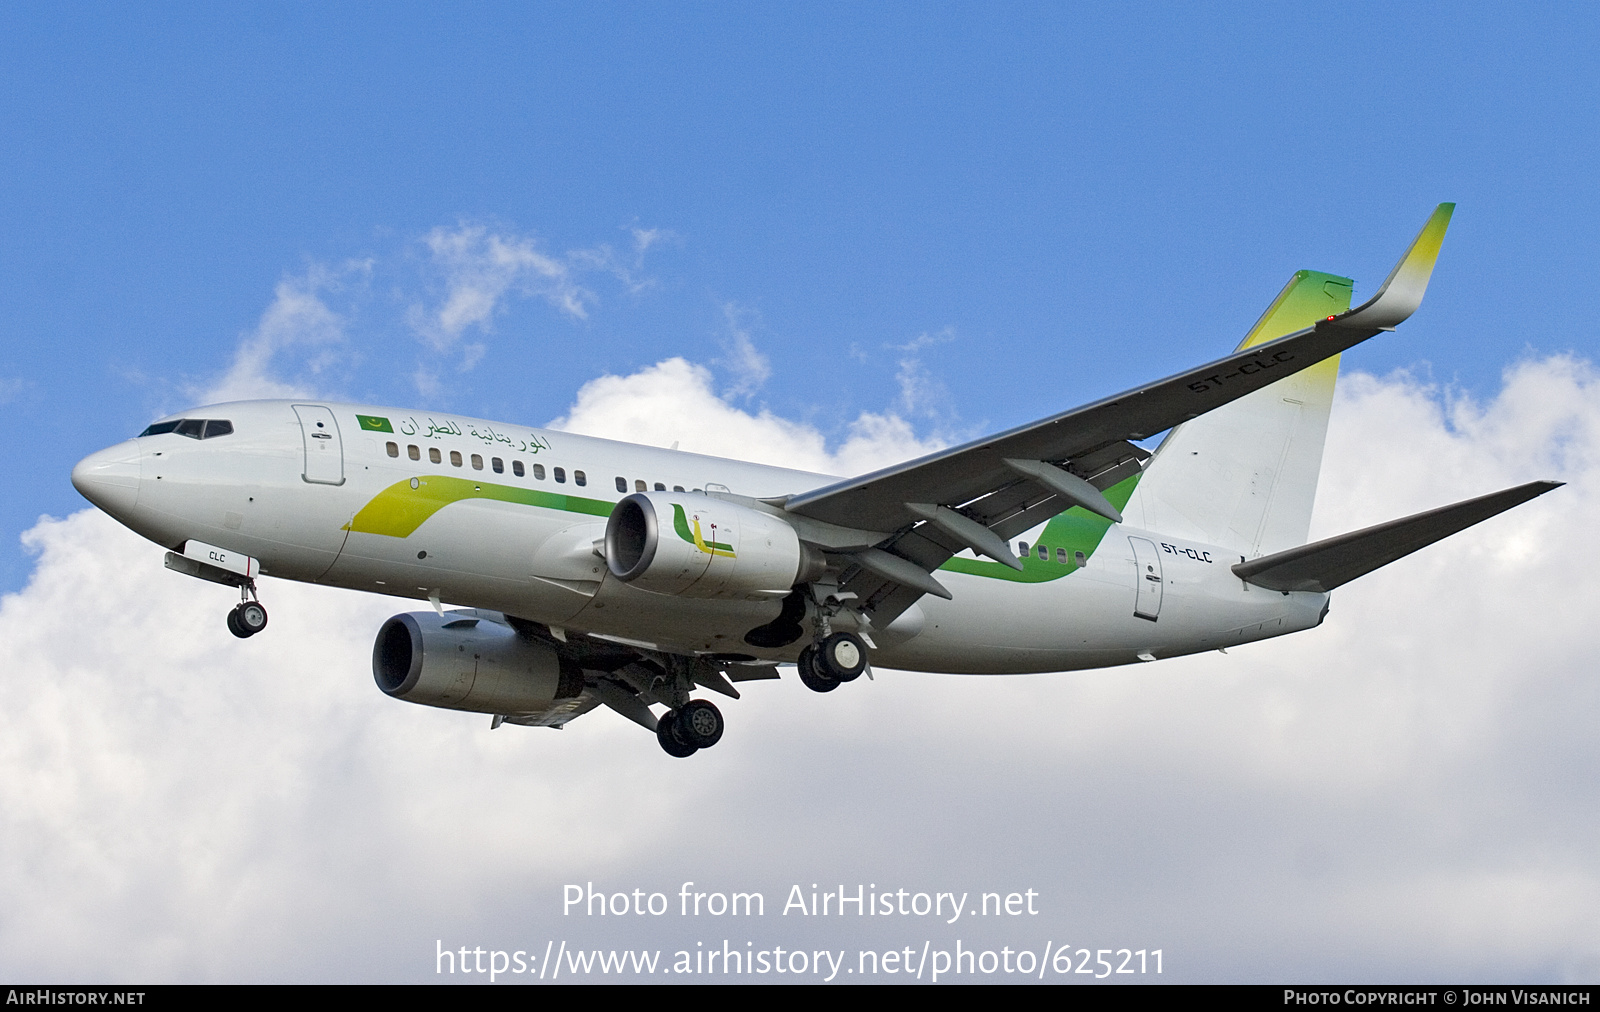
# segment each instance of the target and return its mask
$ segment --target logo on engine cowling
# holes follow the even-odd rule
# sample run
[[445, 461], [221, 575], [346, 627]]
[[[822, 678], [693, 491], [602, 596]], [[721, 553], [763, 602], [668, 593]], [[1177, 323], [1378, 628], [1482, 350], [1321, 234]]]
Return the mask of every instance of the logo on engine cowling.
[[[704, 539], [698, 515], [693, 518], [691, 529], [689, 520], [682, 505], [674, 503], [674, 530], [682, 540], [694, 545], [698, 550], [708, 555], [735, 558], [736, 554], [731, 545], [720, 543], [714, 540], [708, 541]], [[712, 538], [715, 537], [716, 525], [711, 524]]]

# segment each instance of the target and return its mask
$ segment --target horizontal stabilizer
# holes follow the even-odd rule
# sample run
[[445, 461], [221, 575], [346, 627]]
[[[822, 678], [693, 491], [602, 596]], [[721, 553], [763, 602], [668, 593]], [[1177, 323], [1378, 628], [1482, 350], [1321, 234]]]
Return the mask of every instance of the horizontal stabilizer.
[[1327, 592], [1429, 545], [1552, 490], [1564, 483], [1549, 481], [1538, 481], [1234, 565], [1231, 570], [1245, 582], [1273, 590]]

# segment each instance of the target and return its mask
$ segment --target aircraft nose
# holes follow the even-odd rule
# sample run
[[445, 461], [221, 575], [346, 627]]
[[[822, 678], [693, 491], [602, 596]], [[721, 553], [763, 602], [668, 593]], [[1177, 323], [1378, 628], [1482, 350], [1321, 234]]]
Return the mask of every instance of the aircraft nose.
[[114, 516], [120, 516], [132, 510], [136, 503], [140, 479], [139, 448], [136, 440], [129, 440], [87, 456], [74, 467], [71, 477], [74, 487], [92, 503]]

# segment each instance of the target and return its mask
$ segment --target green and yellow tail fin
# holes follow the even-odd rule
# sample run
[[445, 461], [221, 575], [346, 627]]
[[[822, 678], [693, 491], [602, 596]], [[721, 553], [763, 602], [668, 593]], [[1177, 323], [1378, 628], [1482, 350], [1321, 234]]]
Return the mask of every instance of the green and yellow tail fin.
[[[1138, 489], [1147, 528], [1227, 547], [1249, 558], [1303, 544], [1307, 536], [1339, 363], [1336, 356], [1173, 429], [1147, 467]], [[1353, 285], [1351, 279], [1304, 269], [1293, 276], [1240, 343], [1243, 350], [1307, 328], [1349, 309]]]

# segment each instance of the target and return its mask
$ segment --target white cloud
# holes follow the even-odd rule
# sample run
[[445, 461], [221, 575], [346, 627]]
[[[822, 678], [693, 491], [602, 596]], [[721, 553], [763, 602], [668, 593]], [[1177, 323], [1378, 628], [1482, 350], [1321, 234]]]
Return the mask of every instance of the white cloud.
[[[242, 337], [229, 370], [211, 385], [193, 392], [202, 404], [258, 398], [282, 398], [314, 395], [316, 379], [335, 362], [345, 340], [344, 319], [327, 305], [321, 294], [339, 283], [338, 275], [320, 266], [312, 266], [304, 276], [284, 279], [276, 287], [273, 299], [253, 331]], [[285, 360], [286, 352], [299, 352], [303, 358], [292, 367]], [[365, 271], [370, 264], [348, 264], [345, 271]], [[280, 379], [287, 366], [299, 374], [292, 380]]]
[[948, 395], [944, 384], [933, 375], [919, 359], [913, 356], [906, 356], [899, 361], [896, 377], [900, 392], [897, 406], [908, 415], [932, 415], [948, 404]]
[[[653, 287], [654, 280], [642, 274], [645, 252], [673, 235], [668, 230], [631, 228], [632, 262], [625, 262], [608, 243], [569, 251], [559, 256], [545, 251], [536, 238], [465, 221], [453, 228], [435, 227], [424, 239], [431, 269], [442, 278], [443, 292], [436, 304], [412, 303], [407, 315], [409, 325], [435, 353], [446, 354], [461, 350], [458, 372], [469, 372], [486, 355], [487, 345], [481, 341], [460, 346], [464, 335], [471, 329], [486, 335], [494, 331], [496, 317], [505, 312], [512, 297], [541, 299], [571, 320], [585, 320], [600, 296], [583, 282], [584, 275], [609, 274], [634, 295]], [[439, 391], [438, 378], [434, 371], [423, 367], [418, 374], [418, 390], [427, 395]]]
[[823, 433], [810, 426], [779, 417], [764, 409], [755, 414], [736, 407], [715, 393], [710, 370], [675, 357], [625, 377], [605, 376], [583, 385], [569, 414], [550, 423], [554, 427], [606, 438], [632, 440], [663, 447], [677, 442], [682, 450], [758, 461], [775, 465], [842, 475], [856, 474], [932, 452], [939, 445], [919, 439], [905, 419], [863, 412], [851, 426], [843, 443], [830, 451]]
[[[384, 920], [427, 906], [442, 921], [465, 896], [492, 897], [500, 887], [477, 879], [485, 866], [509, 873], [530, 853], [565, 864], [614, 855], [629, 819], [661, 813], [670, 799], [634, 798], [627, 810], [601, 810], [572, 786], [587, 756], [596, 769], [612, 763], [594, 750], [609, 736], [627, 740], [625, 726], [600, 726], [587, 744], [568, 735], [487, 733], [488, 719], [386, 705], [368, 675], [371, 635], [383, 617], [416, 604], [266, 581], [271, 632], [244, 644], [221, 626], [233, 592], [163, 570], [160, 552], [92, 510], [61, 521], [44, 520], [25, 537], [40, 558], [30, 586], [0, 603], [7, 701], [0, 718], [0, 891], [8, 915], [0, 920], [0, 969], [41, 979], [273, 979], [315, 972], [318, 948], [339, 937], [382, 937]], [[646, 777], [653, 755], [638, 749], [613, 768]], [[559, 812], [588, 824], [581, 829], [549, 815]], [[451, 828], [472, 826], [470, 842]]]
[[562, 259], [543, 252], [534, 238], [490, 231], [485, 225], [462, 223], [452, 230], [437, 226], [425, 238], [433, 267], [443, 274], [445, 290], [441, 303], [430, 309], [414, 305], [411, 317], [414, 328], [438, 351], [448, 351], [467, 329], [475, 327], [485, 333], [492, 331], [494, 317], [508, 293], [542, 299], [569, 317], [584, 320], [596, 295], [578, 283], [571, 258]]
[[642, 255], [659, 242], [673, 237], [673, 233], [669, 230], [657, 228], [647, 229], [632, 227], [630, 231], [633, 241], [633, 248], [636, 255]]
[[950, 343], [955, 340], [956, 335], [953, 327], [946, 327], [935, 333], [925, 332], [908, 342], [893, 347], [899, 354], [896, 378], [900, 393], [896, 406], [906, 416], [932, 419], [938, 422], [948, 424], [954, 417], [947, 388], [927, 367], [922, 360], [922, 351], [927, 348]]
[[955, 340], [955, 331], [953, 327], [947, 326], [938, 331], [931, 333], [926, 331], [909, 341], [899, 345], [892, 346], [893, 350], [908, 354], [916, 354], [925, 348], [948, 344]]
[[[542, 300], [570, 320], [584, 321], [600, 296], [583, 281], [598, 274], [612, 276], [632, 295], [655, 285], [642, 271], [646, 252], [674, 237], [665, 229], [629, 229], [632, 254], [620, 256], [606, 243], [557, 255], [546, 252], [535, 238], [480, 224], [462, 223], [453, 228], [435, 227], [422, 240], [427, 252], [425, 278], [407, 276], [395, 282], [391, 295], [402, 307], [403, 322], [388, 315], [391, 309], [371, 300], [371, 280], [381, 272], [395, 270], [395, 257], [378, 257], [332, 266], [314, 263], [303, 274], [281, 280], [255, 328], [241, 336], [232, 360], [221, 377], [182, 390], [188, 403], [239, 399], [330, 396], [337, 385], [336, 368], [359, 361], [364, 341], [373, 338], [357, 325], [380, 329], [375, 357], [386, 363], [394, 359], [388, 329], [396, 325], [410, 328], [427, 348], [411, 376], [413, 387], [432, 400], [446, 393], [446, 375], [472, 371], [491, 350], [486, 338], [516, 298]], [[765, 363], [747, 340], [738, 363], [750, 377]], [[15, 397], [23, 388], [23, 381], [0, 378], [0, 405]], [[433, 303], [417, 295], [420, 286], [435, 286]], [[370, 375], [362, 383], [371, 390]]]
[[644, 259], [647, 252], [657, 246], [678, 240], [676, 232], [663, 228], [642, 228], [631, 225], [628, 230], [632, 257], [626, 261], [608, 244], [602, 243], [588, 249], [573, 251], [569, 256], [575, 264], [581, 264], [587, 268], [611, 274], [630, 294], [637, 295], [656, 286], [656, 279], [644, 273]]
[[[1370, 520], [1381, 503], [1397, 503], [1403, 511], [1426, 509], [1434, 497], [1463, 498], [1506, 484], [1567, 474], [1582, 482], [1594, 470], [1600, 450], [1600, 418], [1590, 408], [1600, 382], [1590, 364], [1564, 356], [1517, 363], [1506, 370], [1503, 390], [1487, 405], [1420, 382], [1405, 372], [1382, 380], [1360, 374], [1341, 381], [1339, 412], [1330, 433], [1329, 453], [1360, 459], [1363, 463], [1337, 479], [1323, 483], [1319, 514], [1349, 511]], [[1554, 502], [1569, 501], [1576, 497], [1564, 491]], [[1404, 439], [1384, 430], [1395, 425]], [[1353, 402], [1363, 405], [1360, 411], [1348, 410]]]
[[751, 335], [751, 323], [746, 321], [757, 315], [730, 302], [722, 306], [727, 333], [722, 345], [728, 357], [720, 362], [733, 377], [727, 392], [732, 396], [748, 396], [760, 388], [771, 375], [770, 360], [756, 348]]
[[[221, 627], [230, 592], [161, 570], [160, 552], [93, 511], [39, 524], [27, 537], [40, 556], [28, 588], [0, 602], [0, 969], [16, 980], [268, 980], [433, 979], [435, 943], [543, 952], [546, 940], [582, 945], [830, 944], [835, 948], [939, 944], [1164, 948], [1167, 979], [1591, 979], [1600, 969], [1600, 816], [1593, 805], [1600, 698], [1586, 628], [1600, 598], [1593, 535], [1600, 504], [1600, 382], [1586, 364], [1559, 358], [1518, 364], [1491, 401], [1450, 400], [1404, 377], [1348, 377], [1334, 416], [1316, 531], [1328, 534], [1541, 476], [1572, 484], [1340, 590], [1322, 629], [1229, 652], [1107, 671], [987, 680], [885, 672], [822, 696], [793, 680], [747, 685], [723, 744], [683, 762], [666, 759], [646, 733], [601, 711], [556, 734], [388, 701], [369, 681], [370, 640], [383, 616], [416, 605], [269, 580], [263, 589], [273, 622], [262, 636], [240, 643]], [[845, 473], [921, 451], [903, 420], [867, 415], [838, 450], [804, 424], [730, 407], [703, 368], [675, 360], [585, 385], [564, 424], [599, 434]], [[776, 914], [789, 884], [862, 883], [914, 890], [1037, 889], [1043, 916], [945, 927], [914, 919], [808, 922]], [[675, 893], [685, 879], [705, 888], [763, 888], [770, 908], [762, 922], [562, 916], [563, 883]]]

